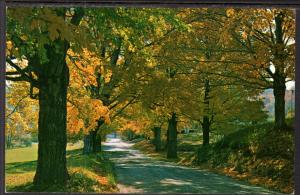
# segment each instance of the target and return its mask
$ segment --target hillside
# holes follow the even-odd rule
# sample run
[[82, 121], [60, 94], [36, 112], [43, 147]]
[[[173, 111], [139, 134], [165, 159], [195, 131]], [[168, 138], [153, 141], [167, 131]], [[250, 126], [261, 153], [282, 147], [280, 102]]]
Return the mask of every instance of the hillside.
[[[275, 101], [272, 89], [268, 89], [264, 91], [265, 92], [261, 95], [264, 99], [264, 102], [265, 108], [268, 112], [270, 117], [273, 118], [274, 116], [274, 105]], [[293, 89], [289, 89], [291, 90], [286, 90], [285, 101], [286, 101], [285, 108], [286, 113], [290, 110], [294, 110], [295, 108], [295, 90]]]

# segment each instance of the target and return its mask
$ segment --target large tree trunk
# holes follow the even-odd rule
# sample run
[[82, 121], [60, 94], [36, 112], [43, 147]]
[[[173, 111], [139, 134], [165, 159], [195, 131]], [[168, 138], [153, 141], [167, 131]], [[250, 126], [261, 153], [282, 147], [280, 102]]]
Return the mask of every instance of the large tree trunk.
[[87, 154], [96, 153], [101, 151], [101, 136], [97, 134], [97, 131], [90, 131], [88, 135], [85, 135], [84, 140], [83, 154]]
[[93, 131], [89, 132], [89, 134], [84, 136], [84, 141], [83, 154], [88, 154], [92, 153], [93, 149], [93, 145], [92, 138], [93, 140], [92, 136], [93, 136], [92, 132]]
[[38, 140], [39, 143], [38, 148], [38, 156], [36, 173], [34, 179], [34, 185], [41, 185], [65, 184], [68, 178], [68, 174], [66, 164], [66, 145], [67, 141], [66, 126], [66, 117], [67, 111], [66, 106], [67, 90], [69, 75], [69, 71], [65, 59], [68, 46], [68, 42], [57, 40], [50, 45], [45, 45], [49, 62], [42, 65], [43, 71], [41, 71], [39, 75], [39, 101]]
[[95, 148], [97, 152], [101, 152], [102, 150], [102, 138], [100, 134], [97, 134], [96, 137], [96, 148]]
[[286, 127], [285, 116], [285, 92], [286, 88], [285, 83], [286, 76], [285, 75], [285, 64], [287, 56], [285, 51], [283, 50], [285, 49], [284, 45], [283, 36], [284, 36], [283, 25], [284, 15], [281, 11], [275, 18], [275, 23], [276, 27], [275, 30], [276, 40], [276, 44], [274, 47], [274, 58], [273, 63], [275, 67], [275, 72], [273, 76], [273, 90], [275, 101], [275, 129], [280, 130], [285, 129]]
[[172, 113], [172, 116], [170, 120], [169, 118], [168, 129], [168, 134], [167, 153], [167, 158], [177, 158], [177, 126], [176, 113]]
[[161, 127], [155, 127], [153, 128], [154, 136], [154, 141], [153, 139], [155, 147], [155, 151], [157, 152], [161, 150]]
[[203, 146], [209, 145], [209, 140], [210, 128], [211, 122], [209, 118], [209, 99], [209, 95], [210, 89], [209, 80], [207, 79], [205, 80], [205, 84], [204, 105], [204, 114], [202, 123], [203, 135]]
[[100, 118], [98, 121], [98, 124], [95, 130], [89, 132], [89, 134], [84, 136], [84, 141], [83, 154], [87, 154], [100, 152], [101, 150], [101, 136], [98, 132], [102, 124], [103, 126], [104, 122], [105, 121]]
[[285, 83], [285, 79], [284, 77], [280, 78], [274, 77], [277, 79], [274, 79], [273, 84], [274, 84], [273, 89], [274, 96], [275, 100], [275, 129], [280, 130], [284, 129], [286, 128], [285, 113], [285, 94], [286, 88]]
[[203, 121], [202, 127], [203, 131], [203, 146], [209, 145], [209, 137], [210, 127], [209, 118], [206, 116], [204, 116]]

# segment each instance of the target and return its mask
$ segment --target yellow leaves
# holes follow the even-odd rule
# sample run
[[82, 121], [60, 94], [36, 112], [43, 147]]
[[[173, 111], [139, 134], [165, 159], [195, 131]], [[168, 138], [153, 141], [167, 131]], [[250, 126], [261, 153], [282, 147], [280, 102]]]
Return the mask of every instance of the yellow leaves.
[[109, 69], [105, 75], [104, 80], [105, 83], [109, 83], [111, 79], [112, 75], [112, 71], [110, 70]]
[[152, 23], [153, 22], [157, 19], [152, 15], [151, 15], [148, 20], [148, 21]]
[[[71, 78], [71, 82], [78, 82], [82, 85], [88, 85], [92, 84], [93, 85], [97, 85], [97, 74], [104, 74], [104, 68], [102, 60], [93, 52], [89, 51], [87, 48], [83, 48], [81, 53], [75, 53], [75, 52], [71, 50], [67, 51], [70, 56], [74, 56], [73, 60], [68, 60], [69, 64]], [[75, 66], [70, 66], [73, 65]]]
[[11, 51], [13, 47], [13, 45], [12, 41], [7, 41], [6, 44], [6, 55], [11, 55]]
[[156, 64], [155, 59], [151, 58], [146, 60], [147, 64], [146, 63], [147, 67], [152, 68], [156, 66]]
[[28, 39], [29, 38], [25, 35], [21, 35], [23, 36], [20, 36], [20, 39], [24, 41], [27, 41]]
[[129, 37], [130, 37], [132, 32], [130, 31], [133, 31], [129, 28], [125, 27], [126, 28], [116, 29], [115, 28], [116, 33], [120, 35], [124, 40], [126, 43], [128, 41]]
[[246, 31], [243, 31], [242, 33], [242, 37], [245, 41], [248, 37], [248, 35]]
[[132, 120], [130, 121], [126, 121], [125, 124], [122, 125], [122, 128], [120, 128], [120, 131], [130, 130], [136, 133], [140, 133], [147, 124], [147, 121], [141, 121], [143, 120], [138, 121]]
[[13, 44], [12, 41], [7, 41], [6, 43], [6, 47], [9, 51], [10, 50], [13, 48]]
[[133, 44], [129, 44], [128, 49], [129, 52], [135, 52], [136, 50], [135, 46]]
[[156, 28], [155, 32], [158, 37], [160, 37], [164, 35], [164, 33], [162, 29], [160, 28]]
[[125, 62], [125, 60], [123, 56], [120, 56], [117, 61], [117, 65], [120, 66], [124, 64]]
[[201, 56], [200, 58], [200, 62], [205, 62], [206, 60], [204, 56]]
[[29, 131], [36, 131], [38, 122], [38, 102], [30, 98], [28, 94], [29, 90], [29, 84], [22, 82], [15, 82], [13, 83], [9, 83], [7, 92], [6, 97], [6, 122], [7, 126], [6, 127], [6, 131], [14, 135], [17, 133], [20, 134], [26, 133]]
[[227, 9], [226, 12], [227, 17], [232, 17], [233, 16], [235, 12], [234, 9], [230, 8], [231, 9]]

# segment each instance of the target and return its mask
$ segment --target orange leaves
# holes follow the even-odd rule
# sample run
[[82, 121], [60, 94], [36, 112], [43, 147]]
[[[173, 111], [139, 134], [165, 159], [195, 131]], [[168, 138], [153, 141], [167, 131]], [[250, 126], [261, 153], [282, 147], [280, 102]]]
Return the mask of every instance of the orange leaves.
[[131, 130], [136, 133], [140, 133], [148, 123], [147, 121], [138, 120], [140, 121], [131, 120], [133, 121], [126, 121], [126, 122], [122, 127], [120, 130], [123, 131], [127, 130]]
[[246, 31], [243, 31], [242, 33], [242, 37], [245, 41], [247, 39], [248, 35]]
[[227, 17], [232, 17], [233, 16], [235, 12], [234, 9], [230, 8], [231, 9], [227, 9], [226, 12]]
[[69, 102], [67, 108], [67, 128], [70, 134], [71, 133], [79, 133], [82, 129], [84, 133], [89, 133], [87, 132], [96, 128], [98, 124], [98, 121], [101, 117], [105, 122], [106, 124], [110, 123], [109, 109], [105, 106], [103, 106], [102, 102], [99, 100], [95, 99], [91, 99], [91, 98], [87, 96], [83, 96], [83, 97], [76, 98], [73, 100], [69, 100]]
[[82, 119], [80, 118], [79, 117], [79, 113], [78, 109], [74, 106], [67, 105], [67, 129], [68, 129], [70, 133], [76, 133], [80, 131], [82, 129], [84, 129], [84, 123]]
[[92, 98], [90, 92], [85, 88], [92, 86], [90, 85], [97, 86], [101, 83], [97, 83], [97, 79], [100, 73], [105, 82], [109, 82], [112, 75], [112, 71], [107, 71], [105, 72], [103, 59], [101, 59], [94, 53], [83, 47], [81, 53], [76, 53], [71, 50], [67, 51], [70, 57], [67, 59], [70, 71], [70, 82], [68, 98], [69, 101], [68, 106], [68, 129], [70, 133], [77, 133], [82, 130], [85, 134], [89, 131], [94, 130], [98, 125], [98, 120], [103, 119], [106, 124], [110, 123], [110, 119], [109, 110], [106, 106], [103, 106], [102, 101]]
[[[77, 82], [80, 80], [80, 84], [83, 86], [90, 85], [97, 85], [96, 75], [99, 74], [104, 74], [104, 62], [100, 60], [100, 59], [95, 53], [88, 50], [88, 49], [84, 48], [80, 54], [76, 53], [71, 50], [68, 50], [68, 54], [71, 56], [68, 61], [69, 61], [70, 75], [71, 79], [74, 75], [74, 81]], [[82, 76], [79, 80], [77, 76]]]
[[92, 104], [95, 116], [93, 117], [99, 119], [97, 118], [102, 117], [104, 120], [106, 124], [110, 123], [109, 111], [108, 107], [104, 106], [103, 105], [101, 101], [97, 99], [91, 99]]
[[6, 44], [6, 48], [9, 50], [11, 50], [13, 46], [13, 45], [12, 41], [7, 41]]

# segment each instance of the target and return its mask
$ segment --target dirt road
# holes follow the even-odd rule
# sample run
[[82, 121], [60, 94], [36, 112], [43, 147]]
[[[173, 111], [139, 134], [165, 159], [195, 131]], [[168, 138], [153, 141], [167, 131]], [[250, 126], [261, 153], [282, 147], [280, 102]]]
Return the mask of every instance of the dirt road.
[[149, 157], [132, 148], [132, 144], [123, 141], [118, 138], [108, 138], [107, 142], [104, 145], [104, 150], [110, 151], [110, 158], [116, 165], [116, 169], [118, 181], [118, 186], [121, 193], [231, 193], [229, 194], [235, 193], [242, 194], [246, 193], [265, 194], [273, 194], [275, 193], [260, 187], [253, 186], [244, 182], [235, 180], [229, 177], [208, 172], [192, 168], [177, 165], [174, 163], [159, 161]]

